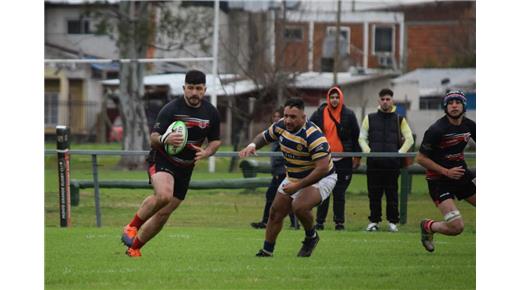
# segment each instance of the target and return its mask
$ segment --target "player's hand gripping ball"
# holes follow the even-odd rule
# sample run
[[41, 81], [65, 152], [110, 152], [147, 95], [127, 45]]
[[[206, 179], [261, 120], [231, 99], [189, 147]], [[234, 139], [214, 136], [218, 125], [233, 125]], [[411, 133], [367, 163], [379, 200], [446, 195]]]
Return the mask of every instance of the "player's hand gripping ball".
[[176, 146], [169, 144], [164, 144], [165, 150], [169, 155], [173, 155], [177, 154], [183, 150], [187, 142], [188, 137], [188, 133], [187, 128], [184, 122], [182, 121], [175, 121], [168, 127], [164, 135], [162, 136], [166, 136], [172, 133], [181, 133], [183, 136], [183, 141], [180, 145]]

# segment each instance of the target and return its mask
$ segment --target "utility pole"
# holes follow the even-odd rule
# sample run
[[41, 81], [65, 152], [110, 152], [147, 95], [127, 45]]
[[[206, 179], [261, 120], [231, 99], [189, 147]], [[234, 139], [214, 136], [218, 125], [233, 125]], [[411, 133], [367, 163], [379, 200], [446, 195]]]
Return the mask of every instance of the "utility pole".
[[[285, 30], [287, 18], [287, 13], [286, 0], [282, 1], [282, 13], [281, 30], [280, 45], [281, 49], [279, 65], [275, 60], [276, 69], [277, 71], [281, 71], [282, 70], [278, 68], [278, 66], [283, 67], [284, 65], [284, 56], [286, 49], [285, 34]], [[277, 82], [277, 89], [276, 87], [277, 93], [277, 99], [276, 106], [277, 108], [283, 104], [283, 90], [281, 82]]]
[[339, 41], [340, 33], [341, 11], [341, 0], [337, 0], [336, 30], [335, 39], [335, 52], [334, 56], [333, 73], [333, 84], [334, 86], [338, 85], [337, 76], [338, 69], [339, 67], [340, 55]]
[[[213, 89], [210, 97], [211, 103], [216, 109], [217, 106], [217, 89], [218, 67], [218, 50], [219, 28], [220, 23], [219, 16], [220, 1], [216, 0], [214, 3], [214, 10], [213, 33], [213, 54], [212, 71], [212, 75]], [[210, 173], [214, 173], [216, 168], [215, 161], [215, 156], [209, 156], [208, 170]], [[232, 122], [228, 118], [227, 122]]]

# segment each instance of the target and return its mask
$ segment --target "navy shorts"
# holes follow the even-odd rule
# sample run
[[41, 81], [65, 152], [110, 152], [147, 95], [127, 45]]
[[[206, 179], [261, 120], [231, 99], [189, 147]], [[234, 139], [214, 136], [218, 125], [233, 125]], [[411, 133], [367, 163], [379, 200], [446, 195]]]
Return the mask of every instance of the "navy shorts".
[[172, 175], [174, 179], [174, 183], [173, 196], [181, 200], [184, 200], [188, 189], [192, 174], [193, 170], [193, 166], [186, 167], [182, 167], [174, 164], [170, 161], [157, 154], [153, 159], [149, 160], [148, 174], [149, 178], [149, 183], [152, 185], [151, 176], [160, 171], [166, 172]]
[[455, 197], [459, 200], [466, 199], [476, 194], [476, 187], [474, 182], [469, 178], [460, 181], [454, 180], [428, 180], [428, 186], [431, 198], [436, 205], [440, 204], [443, 201], [449, 199], [455, 199]]

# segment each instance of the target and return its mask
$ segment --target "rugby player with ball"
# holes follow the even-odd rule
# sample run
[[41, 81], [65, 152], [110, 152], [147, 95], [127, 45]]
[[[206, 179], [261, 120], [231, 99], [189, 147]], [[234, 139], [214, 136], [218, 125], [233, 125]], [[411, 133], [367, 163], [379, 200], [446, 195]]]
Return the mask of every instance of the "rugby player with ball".
[[[206, 92], [206, 77], [204, 73], [196, 70], [191, 70], [186, 73], [183, 89], [184, 93], [183, 97], [171, 101], [162, 108], [152, 129], [150, 137], [151, 150], [147, 159], [149, 163], [148, 173], [150, 182], [154, 190], [153, 194], [144, 199], [132, 220], [124, 227], [121, 240], [127, 248], [126, 254], [131, 257], [141, 257], [141, 248], [150, 240], [159, 233], [171, 214], [184, 200], [196, 161], [206, 158], [214, 154], [221, 144], [220, 137], [220, 119], [217, 109], [210, 103], [203, 98]], [[203, 148], [203, 143], [207, 138], [207, 145]]]

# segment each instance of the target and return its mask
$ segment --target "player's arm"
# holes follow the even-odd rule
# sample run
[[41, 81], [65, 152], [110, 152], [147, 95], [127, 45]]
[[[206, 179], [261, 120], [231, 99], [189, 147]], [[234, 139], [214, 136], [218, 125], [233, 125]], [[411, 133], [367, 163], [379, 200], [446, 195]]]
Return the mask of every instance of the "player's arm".
[[315, 131], [308, 136], [307, 140], [309, 144], [308, 147], [311, 154], [314, 165], [314, 169], [305, 177], [295, 182], [287, 183], [284, 187], [284, 191], [288, 194], [293, 194], [298, 190], [309, 186], [316, 183], [322, 178], [327, 175], [331, 169], [329, 166], [331, 165], [331, 156], [329, 144], [326, 138], [320, 131]]
[[414, 141], [412, 132], [408, 124], [407, 120], [403, 117], [400, 128], [401, 132], [401, 134], [404, 138], [405, 140], [402, 145], [400, 149], [398, 151], [399, 153], [403, 153], [408, 152], [408, 151], [411, 147], [412, 146]]
[[268, 144], [264, 137], [264, 132], [260, 133], [256, 136], [255, 137], [252, 142], [239, 152], [239, 157], [241, 158], [248, 157], [248, 156], [256, 154], [256, 150], [259, 149]]
[[172, 117], [173, 114], [171, 105], [167, 105], [162, 108], [158, 114], [150, 135], [150, 144], [152, 148], [157, 149], [163, 148], [165, 144], [170, 144], [175, 146], [179, 145], [183, 143], [184, 139], [181, 133], [166, 132], [169, 125], [173, 122]]
[[206, 158], [215, 154], [222, 142], [219, 140], [212, 140], [214, 141], [209, 141], [207, 145], [204, 149], [200, 147], [196, 146], [191, 146], [197, 151], [194, 158], [196, 161], [202, 159]]
[[150, 135], [150, 139], [151, 147], [152, 147], [156, 149], [160, 148], [164, 145], [160, 142], [161, 133], [160, 135], [158, 132], [152, 132]]
[[176, 146], [177, 146], [183, 143], [184, 139], [183, 135], [181, 133], [173, 132], [162, 134], [162, 135], [157, 132], [152, 132], [150, 135], [150, 142], [152, 147], [156, 149], [162, 148], [166, 144], [170, 144]]
[[359, 135], [359, 139], [358, 139], [362, 152], [366, 153], [370, 153], [371, 149], [368, 144], [368, 135], [369, 125], [368, 114], [364, 119], [361, 126]]
[[440, 165], [432, 160], [424, 154], [420, 152], [419, 151], [416, 157], [416, 162], [427, 169], [433, 171], [435, 171], [451, 179], [459, 179], [464, 175], [465, 169], [460, 166], [451, 168], [446, 168]]
[[196, 146], [191, 146], [197, 151], [194, 157], [195, 161], [209, 157], [215, 154], [218, 149], [222, 143], [220, 139], [220, 117], [215, 108], [211, 117], [210, 125], [211, 124], [207, 137], [208, 142], [206, 147], [204, 148]]
[[247, 157], [251, 155], [255, 155], [257, 150], [270, 143], [277, 141], [279, 136], [277, 132], [279, 124], [283, 122], [283, 119], [282, 119], [276, 123], [274, 123], [267, 129], [260, 133], [254, 138], [252, 142], [239, 152], [239, 157], [242, 158]]
[[[355, 113], [351, 113], [349, 119], [349, 123], [351, 127], [350, 133], [351, 135], [350, 137], [352, 141], [353, 145], [353, 152], [360, 152], [362, 151], [359, 143], [360, 130], [357, 119], [356, 118], [354, 114]], [[352, 167], [353, 169], [357, 169], [360, 165], [360, 163], [361, 157], [352, 157]]]
[[420, 152], [418, 152], [416, 158], [416, 162], [425, 168], [439, 173], [443, 175], [447, 176], [447, 173], [448, 169], [438, 164], [432, 160], [424, 154]]
[[208, 155], [206, 156], [210, 156], [214, 155], [222, 143], [221, 140], [216, 140], [209, 142], [205, 150], [206, 151]]
[[316, 183], [322, 178], [328, 174], [329, 170], [329, 161], [330, 155], [329, 155], [322, 158], [315, 160], [315, 166], [316, 166], [310, 174], [296, 182], [291, 183], [287, 184], [293, 188], [288, 192], [285, 188], [284, 191], [291, 194], [301, 189]]
[[433, 152], [434, 148], [434, 144], [439, 144], [440, 140], [441, 140], [442, 132], [433, 128], [429, 128], [424, 135], [423, 140], [418, 153], [416, 157], [416, 162], [427, 169], [433, 171], [437, 172], [452, 179], [460, 179], [464, 175], [465, 169], [461, 166], [450, 168], [446, 168], [435, 162], [429, 157]]
[[471, 130], [470, 134], [471, 132], [471, 137], [474, 141], [475, 143], [476, 141], [476, 123], [474, 122], [472, 122]]

